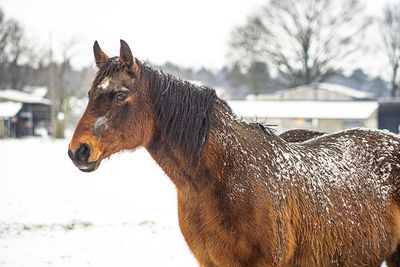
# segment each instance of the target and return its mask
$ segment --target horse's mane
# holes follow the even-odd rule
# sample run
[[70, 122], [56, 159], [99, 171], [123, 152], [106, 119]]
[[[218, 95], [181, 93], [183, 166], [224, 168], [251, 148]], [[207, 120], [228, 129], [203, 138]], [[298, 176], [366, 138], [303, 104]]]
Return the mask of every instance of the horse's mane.
[[211, 121], [211, 116], [215, 101], [217, 97], [214, 89], [206, 86], [199, 86], [157, 69], [137, 60], [141, 74], [139, 75], [149, 83], [150, 97], [154, 105], [158, 126], [164, 130], [160, 132], [162, 139], [170, 141], [181, 149], [190, 158], [192, 162], [197, 161], [207, 141], [209, 133]]

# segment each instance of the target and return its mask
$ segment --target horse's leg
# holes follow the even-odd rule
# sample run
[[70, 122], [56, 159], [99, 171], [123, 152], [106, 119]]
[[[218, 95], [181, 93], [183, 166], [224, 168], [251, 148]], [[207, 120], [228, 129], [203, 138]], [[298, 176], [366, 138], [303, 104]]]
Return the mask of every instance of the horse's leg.
[[389, 257], [386, 261], [388, 267], [400, 267], [400, 244], [398, 244], [396, 249], [394, 253], [391, 255]]

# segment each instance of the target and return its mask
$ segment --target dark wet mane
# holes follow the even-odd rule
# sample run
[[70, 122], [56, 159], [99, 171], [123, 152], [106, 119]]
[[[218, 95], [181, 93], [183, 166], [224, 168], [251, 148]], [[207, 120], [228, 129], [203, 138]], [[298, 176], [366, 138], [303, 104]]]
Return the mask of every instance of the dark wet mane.
[[207, 141], [211, 122], [211, 116], [215, 100], [217, 97], [214, 89], [204, 86], [199, 86], [184, 80], [178, 78], [171, 74], [166, 73], [159, 69], [155, 69], [141, 62], [137, 62], [140, 68], [141, 76], [149, 82], [150, 97], [154, 104], [158, 126], [163, 129], [160, 138], [171, 142], [180, 148], [194, 161], [198, 159], [204, 146]]

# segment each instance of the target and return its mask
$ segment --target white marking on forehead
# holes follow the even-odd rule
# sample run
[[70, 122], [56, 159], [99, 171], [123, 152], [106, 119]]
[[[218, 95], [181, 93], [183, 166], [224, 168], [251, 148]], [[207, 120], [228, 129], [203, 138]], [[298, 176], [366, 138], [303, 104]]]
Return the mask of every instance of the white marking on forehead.
[[107, 129], [108, 127], [108, 119], [104, 116], [100, 117], [95, 121], [95, 122], [93, 126], [93, 131], [92, 131], [94, 136], [101, 136], [101, 132], [100, 134], [101, 129]]
[[105, 77], [99, 86], [101, 88], [105, 90], [109, 86], [110, 80], [110, 78], [109, 77]]

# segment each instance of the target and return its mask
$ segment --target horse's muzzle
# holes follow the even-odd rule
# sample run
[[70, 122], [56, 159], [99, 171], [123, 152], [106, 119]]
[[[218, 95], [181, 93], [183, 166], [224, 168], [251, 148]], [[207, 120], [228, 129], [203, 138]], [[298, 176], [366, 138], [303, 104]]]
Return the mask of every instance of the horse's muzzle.
[[73, 153], [70, 148], [69, 150], [68, 148], [68, 154], [75, 166], [77, 166], [81, 171], [86, 172], [91, 172], [95, 170], [97, 166], [99, 159], [95, 160], [97, 161], [89, 162], [88, 160], [90, 156], [91, 150], [90, 146], [86, 144], [81, 144], [79, 148]]

